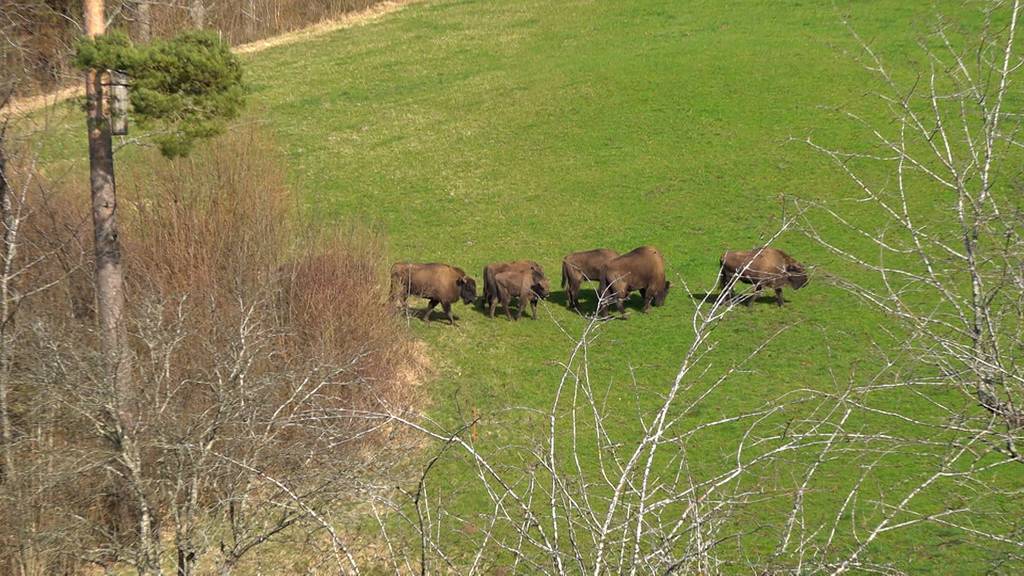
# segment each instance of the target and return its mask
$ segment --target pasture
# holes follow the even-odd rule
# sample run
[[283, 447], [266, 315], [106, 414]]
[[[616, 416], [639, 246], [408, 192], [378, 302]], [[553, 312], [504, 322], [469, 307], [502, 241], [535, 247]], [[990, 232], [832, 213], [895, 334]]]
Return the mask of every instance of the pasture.
[[[589, 319], [567, 310], [559, 282], [560, 258], [571, 251], [605, 247], [624, 252], [647, 243], [661, 249], [672, 286], [666, 305], [641, 315], [634, 294], [627, 319], [602, 323], [589, 349], [590, 379], [605, 398], [610, 434], [624, 442], [639, 433], [638, 416], [658, 405], [693, 339], [692, 317], [704, 294], [717, 292], [718, 257], [726, 250], [748, 250], [776, 234], [793, 197], [834, 202], [859, 215], [854, 187], [826, 158], [797, 141], [809, 135], [836, 147], [861, 145], [869, 136], [834, 111], [847, 108], [881, 123], [887, 119], [868, 94], [878, 84], [857, 62], [858, 45], [841, 23], [844, 18], [907, 78], [921, 59], [915, 45], [940, 10], [970, 26], [980, 19], [970, 6], [884, 0], [846, 3], [641, 0], [636, 2], [511, 0], [503, 2], [436, 0], [413, 4], [378, 22], [244, 57], [252, 92], [246, 120], [264, 123], [287, 160], [290, 181], [303, 197], [302, 216], [318, 223], [366, 224], [386, 234], [392, 261], [445, 262], [461, 267], [480, 283], [480, 270], [489, 262], [527, 258], [543, 264], [554, 294], [538, 308], [539, 320], [488, 319], [480, 308], [454, 304], [458, 326], [409, 320], [410, 327], [425, 343], [436, 374], [428, 383], [430, 418], [451, 431], [479, 413], [477, 447], [492, 454], [538, 441], [570, 351]], [[890, 321], [827, 281], [833, 275], [865, 280], [865, 273], [844, 264], [797, 230], [791, 230], [773, 242], [815, 270], [807, 288], [786, 292], [787, 305], [779, 309], [766, 299], [732, 313], [716, 328], [708, 375], [695, 372], [692, 394], [768, 340], [769, 345], [681, 421], [688, 427], [749, 410], [792, 390], [838, 391], [875, 373], [881, 362], [877, 349], [899, 338]], [[972, 573], [1006, 550], [963, 545], [960, 533], [928, 523], [883, 535], [872, 549], [872, 559], [914, 573]], [[829, 519], [860, 472], [860, 462], [838, 459], [824, 464], [807, 499], [807, 523]], [[486, 502], [465, 459], [442, 459], [431, 482], [468, 521]], [[736, 531], [751, 530], [739, 554], [754, 563], [770, 556], [778, 542], [757, 532], [784, 521], [787, 508], [771, 500], [734, 519]], [[691, 468], [711, 472], [729, 464], [741, 426], [721, 426], [704, 433], [689, 450]], [[887, 455], [866, 494], [889, 495], [905, 490], [931, 468], [912, 454]], [[766, 485], [783, 492], [799, 482], [806, 462], [796, 458], [791, 467], [780, 461], [761, 473]], [[847, 427], [867, 433], [900, 430], [892, 421], [862, 417]], [[884, 401], [924, 415], [935, 408], [921, 400], [894, 394]], [[864, 242], [830, 222], [819, 221], [818, 231], [837, 242]], [[929, 492], [920, 497], [922, 511], [950, 505], [955, 493]], [[1006, 470], [993, 483], [1019, 486], [1022, 472]], [[584, 309], [593, 309], [593, 284], [583, 294]], [[508, 450], [504, 465], [516, 468], [516, 452]], [[950, 393], [950, 402], [969, 406], [970, 401]], [[805, 416], [788, 412], [779, 423]], [[722, 570], [744, 572], [737, 563]]]
[[[535, 321], [489, 320], [477, 309], [457, 304], [458, 327], [410, 321], [439, 371], [430, 385], [431, 416], [453, 428], [480, 412], [480, 449], [529, 444], [543, 423], [569, 351], [587, 320], [567, 311], [557, 285], [561, 256], [572, 251], [606, 246], [623, 252], [645, 243], [661, 248], [673, 286], [665, 307], [602, 326], [590, 350], [591, 378], [606, 391], [613, 433], [624, 440], [638, 433], [636, 412], [656, 405], [658, 395], [667, 389], [691, 340], [694, 295], [714, 291], [719, 256], [725, 249], [748, 249], [771, 237], [781, 223], [783, 196], [839, 201], [857, 195], [844, 176], [821, 155], [790, 139], [809, 135], [834, 145], [856, 145], [868, 136], [833, 111], [845, 108], [881, 121], [880, 107], [867, 96], [876, 81], [857, 63], [857, 44], [841, 23], [844, 17], [905, 75], [920, 59], [915, 44], [936, 16], [929, 3], [884, 1], [840, 4], [758, 2], [728, 5], [716, 2], [546, 2], [527, 0], [499, 3], [440, 1], [414, 5], [379, 23], [256, 56], [249, 62], [255, 110], [266, 118], [287, 157], [310, 220], [370, 222], [387, 233], [393, 260], [449, 262], [477, 277], [487, 262], [529, 257], [543, 264], [555, 290]], [[749, 409], [790, 390], [841, 388], [879, 365], [872, 343], [886, 344], [886, 319], [822, 280], [828, 274], [857, 275], [803, 235], [788, 232], [775, 243], [817, 269], [818, 280], [799, 292], [787, 291], [788, 304], [782, 310], [764, 302], [738, 311], [717, 329], [718, 347], [711, 360], [716, 369], [736, 363], [780, 329], [786, 329], [738, 376], [716, 391], [688, 418], [694, 424]], [[952, 532], [925, 526], [887, 535], [875, 557], [915, 572], [968, 573], [987, 551], [951, 545]], [[826, 466], [808, 503], [809, 516], [832, 511], [859, 471], [856, 461]], [[484, 501], [473, 487], [471, 467], [455, 459], [434, 478], [469, 518]], [[704, 435], [691, 465], [715, 469], [730, 454], [739, 426]], [[886, 494], [919, 479], [914, 457], [893, 458], [877, 493]], [[800, 473], [776, 465], [769, 481], [780, 489], [796, 481]], [[755, 525], [781, 522], [780, 510], [768, 505], [750, 518]], [[823, 232], [841, 241], [858, 242], [847, 232], [820, 221]], [[972, 9], [947, 3], [940, 10], [972, 22]], [[776, 542], [766, 541], [763, 549], [745, 550], [750, 557], [770, 553]], [[862, 420], [850, 429], [872, 430], [872, 422]], [[913, 406], [914, 399], [893, 396], [890, 401]]]

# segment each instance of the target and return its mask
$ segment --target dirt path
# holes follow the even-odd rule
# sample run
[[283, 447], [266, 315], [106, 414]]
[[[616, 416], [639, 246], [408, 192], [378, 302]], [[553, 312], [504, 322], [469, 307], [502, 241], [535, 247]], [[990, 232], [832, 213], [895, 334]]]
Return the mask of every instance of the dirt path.
[[[362, 25], [376, 20], [386, 15], [397, 11], [408, 5], [422, 0], [387, 0], [364, 10], [348, 13], [337, 18], [321, 22], [308, 27], [250, 43], [237, 46], [231, 49], [238, 54], [246, 54], [258, 52], [266, 49], [298, 42], [346, 28]], [[29, 113], [80, 95], [84, 93], [83, 87], [79, 85], [62, 89], [46, 94], [11, 101], [6, 111], [15, 116]]]

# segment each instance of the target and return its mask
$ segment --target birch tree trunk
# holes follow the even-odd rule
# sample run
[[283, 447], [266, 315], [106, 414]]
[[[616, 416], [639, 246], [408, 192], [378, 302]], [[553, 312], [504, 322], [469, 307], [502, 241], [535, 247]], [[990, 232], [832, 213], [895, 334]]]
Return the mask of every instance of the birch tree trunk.
[[135, 0], [135, 16], [136, 20], [135, 33], [135, 40], [142, 43], [149, 42], [152, 38], [152, 23], [151, 0]]
[[199, 29], [204, 28], [206, 17], [206, 4], [205, 0], [189, 0], [189, 14], [191, 21], [193, 27]]
[[3, 271], [0, 280], [0, 432], [3, 445], [3, 470], [0, 476], [0, 484], [4, 484], [14, 469], [13, 446], [13, 437], [8, 404], [9, 387], [8, 383], [9, 367], [8, 329], [12, 314], [10, 310], [12, 269], [16, 253], [16, 243], [18, 222], [16, 221], [10, 196], [11, 190], [7, 180], [6, 157], [4, 147], [5, 126], [0, 127], [0, 214], [4, 228], [3, 235]]

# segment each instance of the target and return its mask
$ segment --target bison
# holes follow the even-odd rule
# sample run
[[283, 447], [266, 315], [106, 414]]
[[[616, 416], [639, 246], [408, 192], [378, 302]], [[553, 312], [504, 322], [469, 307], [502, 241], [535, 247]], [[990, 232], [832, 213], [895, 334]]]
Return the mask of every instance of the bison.
[[561, 286], [565, 289], [567, 297], [567, 307], [579, 311], [579, 293], [582, 282], [589, 281], [599, 281], [601, 274], [608, 262], [620, 255], [616, 251], [608, 249], [595, 249], [586, 251], [576, 252], [567, 255], [562, 262], [562, 269]]
[[497, 274], [504, 272], [511, 271], [523, 272], [528, 271], [544, 274], [543, 269], [537, 262], [530, 260], [516, 260], [518, 261], [492, 263], [485, 266], [482, 273], [483, 279], [483, 289], [481, 301], [481, 305], [485, 308], [490, 307], [492, 311], [491, 317], [493, 317], [493, 308], [498, 298], [495, 278]]
[[[609, 261], [600, 275], [599, 292], [602, 297], [615, 302], [620, 314], [624, 314], [624, 302], [632, 291], [639, 291], [643, 299], [643, 312], [647, 312], [652, 304], [659, 307], [663, 304], [671, 285], [665, 278], [665, 269], [663, 256], [655, 247], [643, 246]], [[603, 314], [609, 301], [603, 301], [597, 313]]]
[[734, 297], [733, 289], [736, 281], [754, 285], [753, 294], [746, 299], [745, 304], [749, 306], [763, 288], [771, 288], [775, 290], [777, 305], [784, 306], [783, 287], [787, 285], [798, 290], [808, 282], [808, 276], [804, 266], [781, 250], [769, 247], [763, 247], [750, 251], [727, 251], [720, 259], [720, 273], [719, 282], [721, 289], [728, 290], [727, 298], [731, 301]]
[[[513, 319], [510, 312], [510, 304], [513, 299], [518, 299], [519, 304], [515, 320], [519, 320], [528, 302], [531, 307], [533, 320], [537, 318], [536, 307], [538, 299], [547, 297], [549, 288], [548, 280], [543, 274], [533, 270], [520, 271], [516, 270], [511, 270], [496, 274], [494, 278], [497, 297], [500, 301], [509, 320]], [[490, 305], [489, 315], [493, 318], [494, 314], [494, 300]]]
[[429, 322], [432, 310], [440, 303], [451, 324], [455, 323], [451, 310], [451, 304], [461, 298], [465, 304], [472, 304], [476, 297], [476, 282], [461, 269], [442, 263], [395, 263], [391, 269], [391, 297], [396, 304], [403, 307], [409, 295], [420, 296], [429, 300], [428, 305], [423, 314], [424, 321]]

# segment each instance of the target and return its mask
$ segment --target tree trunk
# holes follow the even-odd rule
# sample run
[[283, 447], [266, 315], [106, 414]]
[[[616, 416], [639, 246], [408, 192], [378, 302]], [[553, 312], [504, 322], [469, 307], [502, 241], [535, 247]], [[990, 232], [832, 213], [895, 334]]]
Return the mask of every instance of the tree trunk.
[[6, 171], [6, 158], [4, 148], [4, 138], [6, 125], [0, 131], [0, 211], [4, 228], [3, 247], [3, 275], [0, 279], [0, 432], [3, 445], [3, 470], [0, 474], [0, 484], [3, 484], [12, 473], [14, 465], [13, 450], [13, 436], [9, 413], [8, 398], [9, 388], [8, 383], [9, 367], [8, 330], [12, 315], [10, 308], [12, 293], [10, 283], [12, 279], [13, 266], [16, 253], [16, 240], [18, 223], [14, 215]]
[[246, 41], [252, 41], [257, 39], [257, 23], [258, 23], [256, 11], [256, 0], [248, 0], [247, 5], [248, 5], [247, 14], [245, 15], [246, 29]]
[[[153, 534], [153, 518], [144, 487], [141, 452], [135, 437], [135, 420], [131, 405], [133, 393], [124, 314], [124, 285], [118, 229], [111, 128], [105, 104], [103, 78], [106, 71], [91, 69], [86, 72], [87, 121], [90, 162], [90, 177], [94, 234], [96, 300], [108, 398], [105, 402], [108, 439], [138, 507], [138, 550], [136, 563], [140, 574], [160, 574], [158, 546]], [[104, 0], [84, 0], [86, 35], [92, 39], [105, 33]]]
[[[118, 418], [128, 431], [131, 424], [130, 415], [124, 408], [130, 395], [130, 368], [127, 350], [124, 320], [124, 286], [116, 209], [117, 205], [110, 124], [105, 110], [103, 78], [104, 71], [88, 70], [86, 76], [87, 116], [95, 262], [95, 285], [100, 332], [107, 380], [110, 385]], [[86, 31], [90, 38], [104, 33], [104, 13], [102, 0], [85, 0], [86, 14]]]
[[152, 25], [151, 0], [135, 0], [135, 40], [144, 43], [149, 42], [152, 38]]
[[193, 27], [199, 29], [203, 28], [205, 26], [206, 14], [206, 7], [205, 0], [189, 0], [189, 14]]

